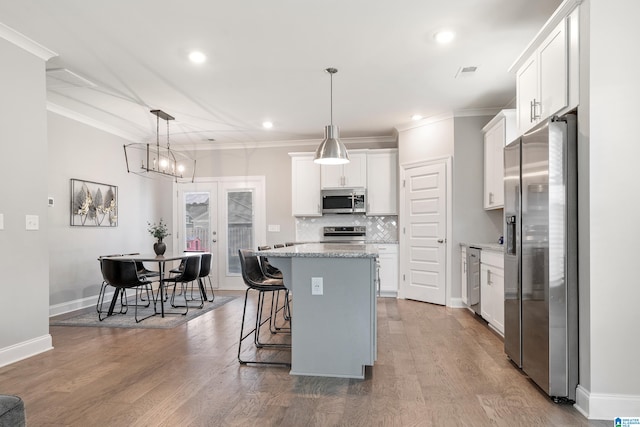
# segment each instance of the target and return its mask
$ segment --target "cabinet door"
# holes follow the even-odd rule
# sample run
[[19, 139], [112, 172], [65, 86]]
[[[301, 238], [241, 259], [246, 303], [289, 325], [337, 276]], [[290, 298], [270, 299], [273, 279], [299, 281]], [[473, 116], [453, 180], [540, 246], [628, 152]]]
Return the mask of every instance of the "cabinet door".
[[367, 215], [397, 215], [397, 152], [385, 152], [385, 153], [367, 154]]
[[468, 305], [467, 290], [467, 268], [466, 249], [464, 246], [461, 250], [461, 288], [462, 302]]
[[497, 331], [504, 335], [504, 270], [491, 266], [489, 275], [490, 285], [494, 294], [494, 298], [493, 299], [494, 303], [491, 323]]
[[398, 287], [398, 260], [397, 245], [388, 244], [390, 245], [378, 245], [380, 269], [379, 271], [380, 277], [380, 292], [382, 296], [386, 296], [397, 295]]
[[293, 216], [321, 216], [320, 183], [320, 166], [313, 162], [313, 154], [306, 156], [300, 156], [292, 157], [292, 212]]
[[481, 264], [480, 272], [481, 276], [480, 284], [481, 288], [480, 292], [481, 308], [481, 317], [490, 323], [492, 322], [493, 304], [493, 294], [492, 290], [490, 286], [489, 275], [489, 267], [485, 264]]
[[339, 188], [343, 188], [343, 165], [321, 165], [321, 189]]
[[343, 187], [361, 187], [365, 188], [367, 185], [366, 181], [367, 177], [367, 158], [365, 153], [358, 153], [354, 154], [350, 154], [350, 163], [343, 165]]
[[539, 49], [539, 86], [541, 107], [539, 111], [541, 117], [545, 118], [549, 117], [568, 105], [568, 47], [566, 27], [568, 22], [564, 19], [548, 37]]
[[538, 76], [536, 55], [534, 54], [518, 71], [516, 78], [517, 94], [517, 124], [520, 134], [523, 134], [537, 123], [537, 119], [535, 119], [535, 115], [539, 110], [538, 104], [540, 100], [538, 96]]
[[504, 168], [503, 163], [503, 149], [505, 138], [505, 119], [497, 121], [496, 125], [485, 133], [484, 144], [485, 159], [484, 168], [484, 209], [490, 209], [500, 208], [504, 206], [503, 172]]

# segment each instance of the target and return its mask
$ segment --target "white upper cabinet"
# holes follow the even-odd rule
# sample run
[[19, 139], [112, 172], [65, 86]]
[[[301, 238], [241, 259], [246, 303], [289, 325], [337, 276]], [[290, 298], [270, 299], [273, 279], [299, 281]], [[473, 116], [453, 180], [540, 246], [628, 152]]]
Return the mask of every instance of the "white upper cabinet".
[[388, 150], [376, 150], [372, 151], [367, 154], [367, 198], [366, 215], [398, 215], [397, 202], [397, 184], [398, 158], [397, 149], [390, 149]]
[[517, 137], [516, 130], [516, 110], [503, 110], [495, 117], [483, 128], [484, 136], [484, 209], [491, 209], [502, 208], [504, 204], [504, 146], [509, 143]]
[[517, 106], [517, 124], [519, 133], [523, 134], [538, 123], [555, 114], [566, 112], [578, 105], [578, 92], [577, 79], [578, 59], [577, 30], [579, 9], [574, 9], [570, 15], [566, 15], [567, 11], [558, 10], [549, 22], [549, 25], [556, 25], [551, 29], [543, 28], [540, 34], [545, 34], [544, 38], [534, 41], [535, 50], [525, 57], [521, 57], [517, 62], [518, 66], [516, 74]]
[[301, 154], [291, 153], [292, 187], [292, 216], [322, 216], [320, 192], [320, 165], [314, 163], [314, 153], [305, 153]]
[[367, 153], [354, 153], [350, 151], [349, 154], [350, 162], [343, 165], [321, 165], [321, 189], [366, 187], [367, 173]]

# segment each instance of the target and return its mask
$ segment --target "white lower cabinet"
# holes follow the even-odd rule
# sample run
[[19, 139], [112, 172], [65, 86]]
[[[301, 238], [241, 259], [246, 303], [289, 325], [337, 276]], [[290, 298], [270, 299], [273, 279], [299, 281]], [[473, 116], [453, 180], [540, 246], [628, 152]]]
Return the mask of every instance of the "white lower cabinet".
[[481, 255], [481, 316], [500, 334], [504, 335], [504, 253], [487, 250], [482, 250]]
[[379, 258], [379, 275], [380, 279], [379, 288], [379, 295], [385, 297], [396, 297], [398, 290], [398, 244], [378, 244]]

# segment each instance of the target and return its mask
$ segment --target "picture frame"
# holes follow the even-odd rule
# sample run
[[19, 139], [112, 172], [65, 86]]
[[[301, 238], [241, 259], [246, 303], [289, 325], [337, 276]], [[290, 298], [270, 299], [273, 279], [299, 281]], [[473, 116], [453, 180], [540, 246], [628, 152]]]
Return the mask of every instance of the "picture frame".
[[70, 186], [71, 193], [70, 202], [70, 226], [113, 228], [118, 226], [118, 187], [114, 185], [78, 179], [70, 179]]

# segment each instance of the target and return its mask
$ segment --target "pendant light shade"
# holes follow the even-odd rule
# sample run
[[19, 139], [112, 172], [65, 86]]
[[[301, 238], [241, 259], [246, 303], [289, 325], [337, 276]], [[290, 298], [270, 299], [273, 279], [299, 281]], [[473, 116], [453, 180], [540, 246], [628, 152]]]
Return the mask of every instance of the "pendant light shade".
[[336, 165], [348, 163], [350, 162], [345, 145], [339, 140], [339, 130], [338, 126], [334, 126], [332, 120], [332, 77], [338, 70], [334, 68], [327, 68], [325, 71], [331, 74], [331, 124], [326, 126], [325, 127], [325, 135], [324, 139], [318, 147], [315, 154], [314, 161], [315, 163], [331, 165]]

